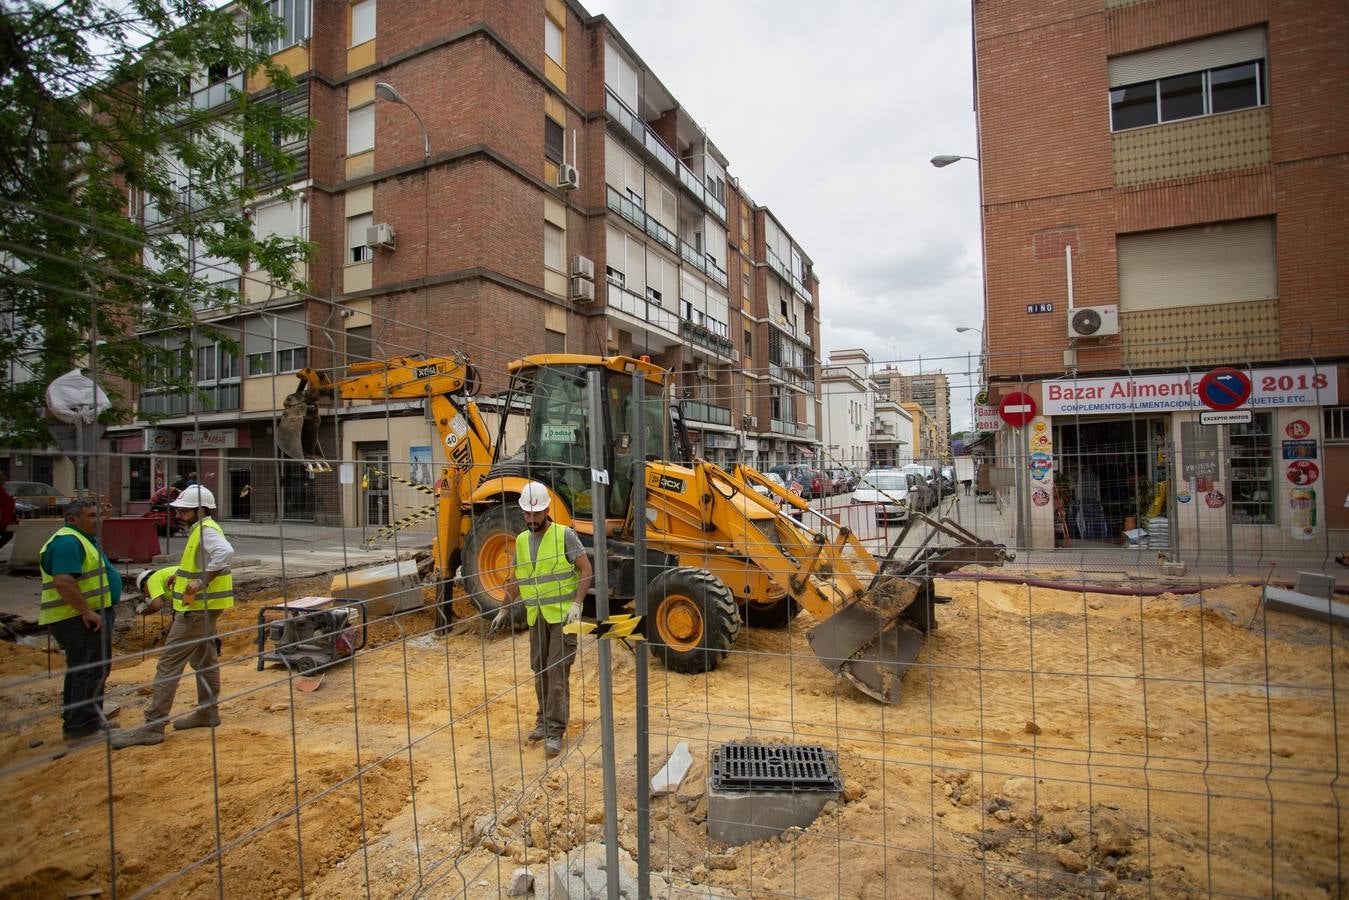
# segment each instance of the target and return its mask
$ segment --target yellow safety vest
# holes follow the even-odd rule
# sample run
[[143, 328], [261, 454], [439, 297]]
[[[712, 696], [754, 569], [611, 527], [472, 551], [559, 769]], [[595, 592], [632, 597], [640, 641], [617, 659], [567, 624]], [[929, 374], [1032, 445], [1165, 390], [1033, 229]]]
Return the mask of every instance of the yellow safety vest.
[[145, 595], [147, 600], [152, 600], [166, 594], [166, 582], [178, 572], [176, 568], [169, 566], [154, 571], [147, 577]]
[[185, 599], [184, 590], [191, 581], [199, 578], [204, 573], [197, 567], [201, 548], [201, 532], [203, 528], [211, 528], [223, 535], [223, 530], [212, 518], [204, 518], [194, 526], [188, 537], [176, 574], [172, 590], [173, 606], [176, 611], [182, 612], [206, 609], [219, 610], [228, 609], [234, 605], [232, 574], [227, 570], [218, 575], [187, 603]]
[[534, 626], [540, 611], [546, 622], [555, 624], [562, 622], [574, 598], [579, 582], [576, 566], [567, 559], [565, 549], [565, 526], [552, 523], [540, 542], [536, 561], [531, 563], [529, 545], [530, 532], [526, 530], [517, 536], [515, 578], [521, 597], [525, 601], [527, 625]]
[[[84, 559], [81, 572], [76, 576], [77, 587], [91, 610], [99, 610], [111, 605], [111, 590], [105, 567], [103, 555], [84, 534], [68, 525], [59, 529], [44, 543], [39, 555], [40, 560], [52, 541], [63, 535], [72, 536], [78, 539], [84, 549]], [[41, 568], [43, 589], [41, 595], [39, 615], [39, 625], [46, 625], [75, 617], [80, 614], [63, 599], [55, 587], [55, 576]]]

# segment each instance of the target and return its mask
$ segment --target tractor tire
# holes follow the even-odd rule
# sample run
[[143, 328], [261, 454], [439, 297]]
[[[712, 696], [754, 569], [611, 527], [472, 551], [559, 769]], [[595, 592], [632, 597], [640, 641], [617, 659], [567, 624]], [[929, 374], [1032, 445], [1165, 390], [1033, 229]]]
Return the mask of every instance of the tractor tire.
[[742, 624], [734, 596], [722, 581], [709, 570], [689, 567], [677, 567], [666, 570], [651, 581], [649, 588], [649, 616], [645, 634], [653, 649], [670, 671], [692, 674], [714, 670], [736, 642]]
[[780, 629], [786, 628], [799, 613], [801, 608], [798, 602], [788, 594], [784, 593], [782, 597], [773, 602], [759, 604], [748, 600], [740, 607], [741, 615], [745, 623], [751, 627]]
[[[464, 544], [461, 573], [464, 586], [470, 600], [481, 615], [485, 626], [490, 624], [504, 601], [504, 586], [514, 570], [515, 541], [519, 533], [525, 530], [523, 514], [514, 503], [509, 501], [475, 515], [472, 528]], [[521, 602], [513, 609], [512, 625], [517, 631], [527, 626], [524, 606]]]

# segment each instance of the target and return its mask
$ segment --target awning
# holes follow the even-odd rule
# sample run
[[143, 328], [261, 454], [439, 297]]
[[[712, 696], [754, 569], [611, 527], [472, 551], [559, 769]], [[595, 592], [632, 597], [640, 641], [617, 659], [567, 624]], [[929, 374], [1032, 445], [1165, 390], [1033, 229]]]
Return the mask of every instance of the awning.
[[803, 445], [800, 449], [806, 457], [812, 457], [815, 455], [813, 450], [809, 447]]

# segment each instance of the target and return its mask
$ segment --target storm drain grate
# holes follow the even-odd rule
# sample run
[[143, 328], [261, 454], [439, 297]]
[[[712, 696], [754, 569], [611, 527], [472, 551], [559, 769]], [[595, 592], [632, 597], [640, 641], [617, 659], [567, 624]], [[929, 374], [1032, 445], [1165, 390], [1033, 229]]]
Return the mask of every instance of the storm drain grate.
[[776, 790], [819, 791], [842, 791], [842, 785], [835, 754], [822, 746], [804, 745], [726, 744], [712, 751], [711, 779], [713, 789], [727, 791], [771, 791]]

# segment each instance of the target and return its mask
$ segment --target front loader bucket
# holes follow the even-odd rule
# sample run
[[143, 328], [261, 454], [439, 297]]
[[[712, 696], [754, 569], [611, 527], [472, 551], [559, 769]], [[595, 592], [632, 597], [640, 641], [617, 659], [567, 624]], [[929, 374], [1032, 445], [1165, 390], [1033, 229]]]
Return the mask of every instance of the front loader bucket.
[[906, 580], [894, 580], [893, 584], [900, 590], [874, 592], [850, 603], [809, 631], [808, 639], [813, 650], [827, 668], [850, 682], [863, 693], [882, 702], [896, 704], [901, 700], [900, 683], [907, 669], [917, 659], [922, 649], [925, 632], [905, 615], [909, 605], [924, 605], [915, 602], [920, 588]]
[[282, 453], [305, 464], [306, 469], [313, 471], [331, 471], [318, 440], [319, 416], [317, 404], [313, 399], [310, 391], [303, 389], [285, 397], [279, 418], [276, 437], [277, 445]]

